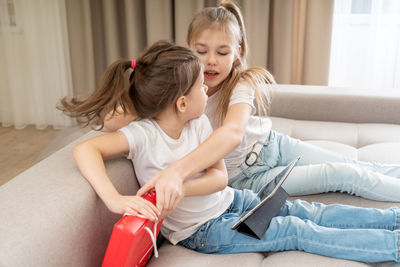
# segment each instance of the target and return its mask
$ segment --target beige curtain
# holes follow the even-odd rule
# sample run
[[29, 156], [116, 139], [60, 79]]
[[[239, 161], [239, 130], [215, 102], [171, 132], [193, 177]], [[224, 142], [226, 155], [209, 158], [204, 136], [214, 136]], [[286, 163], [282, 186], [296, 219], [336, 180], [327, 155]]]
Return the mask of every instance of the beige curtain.
[[[74, 94], [81, 96], [87, 96], [94, 88], [106, 66], [118, 58], [136, 58], [146, 46], [157, 40], [164, 39], [170, 40], [182, 45], [185, 41], [187, 28], [194, 14], [199, 10], [208, 6], [216, 6], [219, 1], [213, 0], [121, 0], [117, 1], [105, 0], [67, 0], [66, 5]], [[311, 84], [322, 85], [327, 84], [328, 75], [331, 27], [333, 8], [333, 0], [243, 0], [235, 2], [242, 8], [247, 31], [250, 51], [249, 60], [250, 65], [266, 67], [272, 72], [279, 83]]]
[[246, 25], [250, 50], [249, 60], [251, 65], [263, 66], [273, 73], [278, 83], [293, 84], [328, 85], [331, 33], [333, 13], [333, 0], [253, 0], [251, 1], [242, 1], [242, 7]]
[[106, 67], [118, 58], [136, 58], [144, 48], [155, 41], [162, 39], [174, 41], [183, 46], [185, 39], [186, 29], [193, 15], [199, 10], [207, 6], [216, 5], [216, 1], [193, 0], [195, 1], [179, 0], [121, 0], [117, 1], [107, 0], [68, 0], [66, 3], [70, 51], [72, 68], [74, 95], [82, 97], [86, 97], [92, 92]]

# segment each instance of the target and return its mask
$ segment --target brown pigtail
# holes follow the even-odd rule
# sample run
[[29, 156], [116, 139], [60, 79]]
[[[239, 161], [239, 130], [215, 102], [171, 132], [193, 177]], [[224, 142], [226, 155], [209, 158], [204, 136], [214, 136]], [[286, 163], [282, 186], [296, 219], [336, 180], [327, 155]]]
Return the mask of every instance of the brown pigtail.
[[[90, 97], [83, 101], [73, 98], [69, 100], [66, 98], [61, 99], [59, 109], [68, 115], [77, 119], [86, 125], [91, 124], [96, 124], [99, 131], [104, 127], [104, 120], [106, 115], [113, 115], [121, 107], [124, 114], [129, 113], [134, 114], [138, 119], [155, 118], [166, 108], [177, 100], [180, 96], [187, 95], [202, 71], [202, 64], [191, 50], [165, 41], [158, 41], [147, 49], [132, 65], [133, 60], [118, 60], [108, 67], [104, 74], [99, 87]], [[129, 78], [129, 86], [126, 78], [127, 70], [134, 68]]]
[[130, 69], [131, 61], [123, 60], [118, 60], [112, 64], [106, 69], [99, 86], [86, 100], [79, 100], [75, 97], [69, 100], [65, 97], [60, 100], [61, 105], [57, 107], [71, 117], [78, 118], [78, 121], [82, 123], [86, 126], [90, 124], [93, 124], [97, 126], [101, 129], [104, 125], [104, 117], [109, 113], [113, 114], [120, 105], [124, 112], [135, 112], [127, 90], [125, 82], [125, 74], [128, 69]]

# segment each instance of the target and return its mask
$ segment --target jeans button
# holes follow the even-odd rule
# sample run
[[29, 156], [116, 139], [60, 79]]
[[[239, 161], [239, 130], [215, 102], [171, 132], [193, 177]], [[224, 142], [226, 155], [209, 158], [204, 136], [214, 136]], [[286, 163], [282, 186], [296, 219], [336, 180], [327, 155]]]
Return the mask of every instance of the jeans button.
[[204, 244], [203, 242], [201, 245], [201, 246], [203, 249], [205, 245]]

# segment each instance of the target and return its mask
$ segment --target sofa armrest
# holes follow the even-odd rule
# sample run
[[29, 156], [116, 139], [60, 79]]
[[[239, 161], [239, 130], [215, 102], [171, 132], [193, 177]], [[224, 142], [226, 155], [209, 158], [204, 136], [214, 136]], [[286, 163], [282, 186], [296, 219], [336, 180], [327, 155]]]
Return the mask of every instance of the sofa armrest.
[[[80, 142], [99, 133], [95, 132], [90, 132], [38, 163], [9, 182], [0, 187], [0, 266], [100, 266], [114, 224], [121, 216], [110, 213], [90, 185], [82, 175], [74, 162], [72, 155], [72, 148]], [[131, 162], [121, 155], [105, 161], [107, 171], [114, 184], [122, 194], [135, 194], [138, 188]]]
[[349, 88], [339, 88], [323, 86], [293, 85], [275, 85], [271, 91], [271, 98], [272, 102], [269, 114], [270, 116], [294, 119], [299, 120], [326, 121], [365, 123], [377, 123], [400, 124], [400, 92], [395, 91], [373, 92], [367, 92]]

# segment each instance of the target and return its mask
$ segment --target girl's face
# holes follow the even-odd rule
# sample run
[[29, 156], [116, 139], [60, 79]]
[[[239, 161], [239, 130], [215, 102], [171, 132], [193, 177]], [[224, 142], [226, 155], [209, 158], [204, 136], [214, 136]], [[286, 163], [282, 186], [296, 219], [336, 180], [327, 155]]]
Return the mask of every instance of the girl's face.
[[190, 92], [187, 96], [188, 104], [188, 111], [189, 119], [192, 119], [200, 117], [204, 112], [207, 102], [208, 97], [207, 94], [208, 87], [204, 84], [204, 76], [202, 72], [201, 71], [195, 83], [190, 90]]
[[229, 35], [223, 31], [214, 29], [206, 29], [199, 33], [195, 41], [191, 43], [191, 48], [202, 62], [204, 65], [204, 83], [209, 87], [208, 95], [212, 95], [218, 90], [218, 86], [225, 80], [231, 71], [233, 63], [240, 48], [238, 46], [234, 46], [234, 43]]

